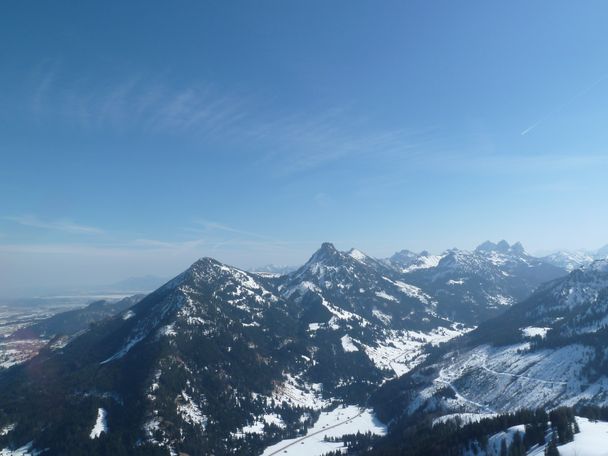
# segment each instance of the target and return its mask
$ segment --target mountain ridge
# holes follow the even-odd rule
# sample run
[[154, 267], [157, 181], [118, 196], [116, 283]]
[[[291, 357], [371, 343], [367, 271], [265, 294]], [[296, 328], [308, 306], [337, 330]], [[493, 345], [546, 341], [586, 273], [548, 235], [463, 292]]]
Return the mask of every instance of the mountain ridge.
[[[476, 252], [452, 250], [434, 264], [429, 264], [427, 252], [421, 252], [424, 267], [413, 268], [373, 258], [358, 250], [338, 251], [332, 243], [324, 243], [301, 268], [281, 276], [247, 272], [205, 256], [116, 317], [95, 324], [60, 350], [45, 351], [29, 362], [0, 374], [0, 426], [12, 426], [12, 430], [0, 438], [0, 446], [17, 447], [33, 440], [35, 448], [51, 448], [51, 454], [76, 454], [112, 445], [122, 450], [230, 454], [255, 454], [276, 441], [305, 432], [321, 409], [336, 403], [364, 406], [380, 385], [394, 385], [394, 379], [433, 361], [438, 345], [473, 330], [468, 314], [455, 312], [441, 290], [445, 287], [481, 291], [476, 302], [483, 307], [495, 305], [488, 297], [498, 285], [511, 294], [510, 279], [531, 293], [538, 283], [535, 267], [544, 270], [544, 264], [528, 256], [520, 245], [486, 244]], [[97, 416], [104, 416], [110, 431], [95, 439], [86, 437], [93, 431], [74, 424], [74, 420], [96, 424]], [[477, 288], [468, 288], [467, 281], [478, 282]], [[556, 267], [549, 272], [562, 274]]]

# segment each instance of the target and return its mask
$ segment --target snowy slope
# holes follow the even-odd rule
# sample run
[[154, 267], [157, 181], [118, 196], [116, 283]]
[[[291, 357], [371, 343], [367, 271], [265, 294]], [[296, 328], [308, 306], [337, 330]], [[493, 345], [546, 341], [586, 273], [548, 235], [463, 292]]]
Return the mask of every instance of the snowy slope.
[[[576, 419], [580, 432], [574, 435], [574, 441], [557, 446], [560, 456], [608, 456], [608, 423], [599, 421], [592, 421], [586, 418], [576, 417]], [[490, 436], [488, 440], [488, 447], [486, 451], [477, 448], [476, 452], [470, 451], [465, 452], [463, 456], [500, 456], [501, 445], [503, 440], [506, 442], [507, 446], [511, 444], [514, 434], [519, 432], [521, 436], [525, 435], [525, 427], [521, 425], [510, 427], [505, 431]], [[542, 445], [535, 445], [527, 452], [527, 456], [544, 456], [547, 444]]]
[[555, 266], [563, 268], [569, 272], [591, 263], [594, 259], [593, 252], [582, 251], [558, 251], [541, 258], [544, 261]]
[[513, 307], [503, 316], [485, 323], [453, 346], [448, 344], [440, 352], [405, 376], [384, 386], [378, 394], [378, 402], [390, 398], [396, 403], [402, 402], [405, 413], [430, 412], [438, 415], [454, 413], [489, 413], [513, 411], [520, 408], [550, 408], [562, 405], [591, 404], [608, 406], [608, 364], [606, 360], [605, 341], [608, 334], [608, 261], [596, 262], [563, 278], [544, 285], [529, 299]]

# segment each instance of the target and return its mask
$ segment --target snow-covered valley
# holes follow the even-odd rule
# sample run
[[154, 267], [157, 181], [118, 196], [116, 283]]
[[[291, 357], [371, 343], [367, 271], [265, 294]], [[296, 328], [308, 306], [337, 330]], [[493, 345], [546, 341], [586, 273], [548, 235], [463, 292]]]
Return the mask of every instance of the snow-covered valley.
[[333, 410], [321, 413], [319, 418], [303, 437], [284, 440], [265, 449], [262, 456], [272, 456], [280, 454], [285, 454], [293, 456], [320, 456], [327, 452], [343, 448], [344, 444], [340, 439], [343, 435], [370, 432], [377, 435], [384, 435], [386, 431], [386, 426], [378, 421], [370, 409], [364, 409], [354, 406], [338, 406]]

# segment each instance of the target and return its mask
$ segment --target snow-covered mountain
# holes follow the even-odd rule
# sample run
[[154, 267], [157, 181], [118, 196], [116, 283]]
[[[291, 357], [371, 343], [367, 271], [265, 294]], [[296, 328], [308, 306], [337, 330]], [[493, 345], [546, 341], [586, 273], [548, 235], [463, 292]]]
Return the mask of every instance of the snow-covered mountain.
[[268, 264], [254, 268], [252, 271], [256, 273], [260, 273], [279, 276], [287, 274], [297, 269], [296, 266], [283, 265]]
[[305, 265], [285, 277], [278, 288], [284, 297], [309, 302], [315, 301], [328, 312], [338, 319], [340, 313], [353, 313], [367, 320], [387, 327], [412, 329], [425, 328], [433, 328], [442, 323], [449, 324], [449, 322], [439, 319], [436, 314], [436, 301], [421, 289], [402, 280], [402, 275], [381, 261], [375, 259], [354, 248], [347, 252], [339, 252], [331, 243], [324, 243]]
[[434, 316], [434, 303], [418, 289], [397, 280], [393, 269], [357, 251], [341, 252], [325, 243], [304, 267], [280, 280], [246, 272], [206, 257], [114, 319], [99, 323], [58, 351], [42, 353], [31, 361], [0, 375], [0, 428], [9, 430], [0, 437], [0, 447], [18, 448], [32, 441], [33, 448], [49, 448], [49, 454], [75, 454], [103, 452], [116, 447], [133, 454], [175, 453], [204, 454], [255, 454], [276, 441], [302, 433], [313, 424], [320, 409], [335, 403], [364, 405], [368, 397], [380, 384], [420, 363], [425, 344], [441, 342], [467, 331], [465, 327]]
[[[486, 315], [506, 311], [515, 300], [532, 292], [543, 279], [561, 276], [565, 272], [526, 254], [521, 245], [485, 243], [473, 252], [452, 250], [437, 258], [423, 252], [407, 263], [404, 254], [389, 260], [377, 260], [358, 250], [338, 251], [332, 244], [324, 243], [301, 268], [284, 275], [247, 272], [204, 257], [190, 268], [115, 317], [92, 325], [86, 332], [56, 351], [43, 351], [31, 361], [0, 374], [0, 430], [0, 448], [17, 448], [32, 442], [32, 448], [49, 448], [48, 454], [114, 453], [118, 450], [132, 454], [260, 454], [264, 449], [312, 431], [321, 409], [342, 405], [362, 407], [381, 385], [399, 385], [390, 380], [407, 373], [421, 365], [435, 366], [438, 348], [430, 348], [469, 331]], [[517, 330], [517, 345], [546, 326], [540, 317]], [[404, 395], [398, 390], [393, 405], [404, 404]], [[420, 389], [421, 407], [426, 407], [426, 387]], [[454, 355], [454, 367], [463, 364], [458, 351]], [[583, 322], [593, 325], [595, 316], [592, 311]], [[371, 415], [362, 409], [353, 418]], [[484, 359], [482, 352], [466, 359]], [[486, 343], [488, 350], [501, 350]]]
[[[510, 306], [527, 297], [542, 283], [567, 274], [566, 269], [548, 263], [527, 253], [520, 243], [510, 245], [504, 240], [497, 243], [485, 242], [472, 251], [453, 249], [438, 255], [433, 255], [426, 251], [418, 253], [403, 249], [389, 258], [377, 260], [356, 249], [340, 253], [331, 243], [325, 243], [304, 266], [280, 278], [281, 294], [303, 298], [306, 293], [322, 297], [325, 301], [349, 311], [353, 311], [372, 320], [395, 318], [390, 325], [398, 327], [400, 321], [410, 330], [417, 321], [423, 327], [434, 327], [437, 323], [436, 318], [473, 325], [504, 312]], [[388, 305], [392, 302], [400, 305]]]
[[559, 267], [565, 269], [569, 272], [589, 264], [596, 260], [604, 259], [608, 258], [608, 245], [596, 250], [562, 250], [554, 252], [541, 258], [544, 261], [548, 263]]
[[606, 245], [593, 252], [594, 258], [595, 259], [607, 259], [608, 257], [608, 245]]
[[396, 253], [384, 261], [388, 264], [404, 273], [410, 272], [419, 269], [424, 269], [436, 267], [441, 259], [443, 255], [431, 255], [428, 251], [424, 251], [417, 253], [404, 249]]
[[581, 251], [558, 251], [541, 258], [545, 262], [564, 269], [570, 272], [594, 261], [594, 254], [587, 251], [579, 250]]
[[405, 273], [403, 280], [419, 287], [427, 292], [437, 303], [438, 314], [456, 321], [463, 321], [471, 324], [475, 324], [504, 312], [508, 307], [527, 297], [543, 282], [565, 275], [565, 270], [547, 263], [528, 254], [520, 243], [510, 245], [504, 240], [497, 243], [485, 242], [472, 251], [453, 249], [444, 253], [436, 266], [412, 270]]
[[605, 348], [608, 337], [608, 260], [599, 260], [564, 277], [545, 284], [529, 298], [514, 306], [501, 316], [480, 325], [478, 329], [453, 344], [449, 344], [432, 354], [425, 363], [403, 377], [388, 384], [380, 390], [374, 401], [385, 418], [392, 419], [405, 413], [410, 415], [431, 413], [439, 415], [458, 412], [489, 413], [512, 411], [524, 407], [533, 408], [538, 407], [549, 408], [561, 405], [608, 404], [608, 359]]
[[[0, 445], [17, 447], [33, 440], [35, 448], [50, 448], [50, 454], [75, 454], [105, 452], [117, 445], [129, 454], [166, 454], [169, 449], [193, 454], [226, 453], [231, 448], [239, 448], [242, 454], [254, 453], [288, 428], [292, 432], [305, 428], [312, 411], [323, 403], [313, 386], [288, 374], [309, 366], [304, 357], [310, 354], [306, 345], [300, 342], [297, 318], [300, 310], [273, 292], [261, 278], [206, 258], [196, 262], [187, 270], [114, 319], [94, 327], [58, 352], [43, 353], [21, 368], [13, 369], [0, 379], [0, 424], [11, 427]], [[105, 439], [88, 438], [102, 408], [109, 430]], [[283, 406], [290, 394], [298, 405]], [[246, 433], [259, 422], [263, 431]], [[45, 371], [44, 378], [32, 373]], [[73, 441], [83, 442], [75, 447]]]
[[403, 281], [401, 273], [356, 249], [345, 252], [338, 251], [331, 243], [324, 243], [302, 267], [279, 280], [278, 291], [282, 297], [298, 304], [304, 309], [300, 322], [308, 325], [310, 335], [318, 340], [330, 340], [339, 335], [344, 350], [348, 352], [360, 351], [374, 363], [377, 368], [388, 371], [390, 375], [403, 373], [422, 361], [421, 351], [426, 343], [439, 343], [469, 330], [465, 325], [442, 318], [436, 314], [436, 301], [421, 289]]

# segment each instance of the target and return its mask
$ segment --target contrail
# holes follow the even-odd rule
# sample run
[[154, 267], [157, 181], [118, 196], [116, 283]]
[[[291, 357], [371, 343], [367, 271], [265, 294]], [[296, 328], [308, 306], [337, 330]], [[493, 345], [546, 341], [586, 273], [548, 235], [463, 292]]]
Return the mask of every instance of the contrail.
[[553, 110], [549, 112], [543, 116], [529, 127], [525, 129], [521, 132], [521, 136], [524, 136], [541, 124], [546, 120], [561, 111], [566, 107], [577, 99], [586, 94], [605, 79], [608, 75], [608, 74], [604, 74], [604, 75], [582, 90], [577, 93], [564, 103], [563, 103]]

